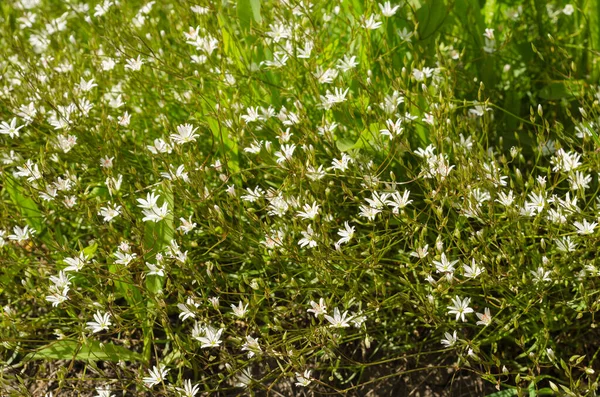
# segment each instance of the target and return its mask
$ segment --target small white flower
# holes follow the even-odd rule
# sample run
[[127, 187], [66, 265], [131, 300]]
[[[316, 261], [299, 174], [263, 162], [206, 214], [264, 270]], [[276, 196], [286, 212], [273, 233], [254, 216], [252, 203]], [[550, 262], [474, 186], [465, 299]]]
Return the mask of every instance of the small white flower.
[[572, 4], [568, 4], [562, 9], [562, 13], [563, 13], [568, 16], [572, 15], [573, 14], [575, 10], [573, 5]]
[[19, 130], [26, 126], [22, 125], [17, 127], [16, 122], [17, 124], [17, 118], [15, 117], [14, 116], [10, 123], [4, 122], [4, 121], [0, 123], [0, 134], [9, 135], [11, 139], [19, 136]]
[[99, 310], [93, 316], [95, 321], [87, 322], [87, 328], [91, 330], [94, 334], [103, 330], [108, 330], [109, 326], [113, 324], [110, 322], [111, 314], [107, 312], [102, 314]]
[[316, 318], [320, 315], [326, 314], [327, 312], [325, 303], [323, 298], [319, 298], [319, 303], [314, 302], [316, 301], [311, 301], [310, 304], [312, 308], [311, 309], [307, 309], [307, 312], [311, 312], [315, 315], [315, 319]]
[[476, 324], [479, 325], [487, 326], [487, 325], [491, 324], [492, 320], [490, 309], [486, 307], [483, 314], [479, 313], [475, 313], [479, 319]]
[[334, 313], [333, 317], [328, 315], [324, 315], [324, 317], [330, 324], [330, 328], [344, 328], [350, 326], [349, 321], [351, 320], [348, 316], [348, 312], [344, 311], [341, 315], [338, 307], [334, 308]]
[[231, 304], [231, 307], [235, 316], [239, 318], [244, 318], [247, 312], [248, 304], [244, 306], [242, 301], [239, 301], [238, 306]]
[[150, 263], [146, 261], [146, 266], [148, 270], [147, 276], [154, 275], [163, 277], [165, 276], [164, 269], [159, 263], [155, 264]]
[[198, 130], [198, 126], [194, 128], [192, 124], [183, 124], [177, 126], [177, 134], [170, 135], [171, 140], [176, 144], [180, 145], [186, 143], [194, 141], [199, 136], [194, 132]]
[[14, 226], [13, 229], [13, 234], [9, 235], [8, 238], [10, 240], [18, 242], [16, 243], [21, 243], [31, 238], [35, 232], [36, 231], [32, 229], [27, 225], [23, 228], [22, 228], [18, 226]]
[[550, 271], [545, 271], [542, 267], [538, 267], [535, 271], [530, 271], [530, 273], [533, 277], [533, 281], [536, 283], [550, 282], [552, 280], [550, 276], [552, 272]]
[[464, 274], [465, 277], [470, 278], [475, 278], [482, 274], [486, 270], [474, 261], [476, 260], [473, 257], [472, 262], [472, 266], [466, 265], [468, 264], [463, 264]]
[[142, 379], [144, 383], [145, 383], [147, 387], [153, 387], [153, 386], [164, 382], [169, 370], [164, 367], [161, 363], [158, 367], [156, 366], [149, 370], [149, 376]]
[[103, 217], [104, 217], [104, 222], [110, 222], [116, 217], [120, 215], [121, 206], [114, 205], [109, 202], [107, 206], [108, 207], [101, 207], [99, 213], [97, 214]]
[[176, 389], [179, 394], [180, 397], [193, 397], [197, 395], [200, 390], [200, 386], [198, 384], [194, 385], [193, 385], [191, 379], [187, 379], [183, 381], [184, 387], [182, 388], [177, 387]]
[[445, 339], [442, 339], [441, 342], [445, 347], [452, 347], [457, 341], [458, 340], [456, 331], [454, 331], [453, 334], [447, 333], [446, 331], [444, 335]]
[[133, 58], [126, 60], [125, 70], [126, 69], [128, 69], [132, 71], [139, 71], [144, 62], [143, 61], [140, 55], [138, 55], [137, 58]]
[[242, 351], [248, 351], [248, 358], [252, 358], [254, 355], [262, 353], [262, 349], [258, 343], [258, 338], [254, 338], [248, 335], [247, 337], [246, 335], [246, 343], [244, 343], [242, 347]]
[[362, 25], [363, 28], [370, 30], [375, 30], [382, 26], [382, 22], [381, 22], [376, 14], [371, 14], [368, 18], [364, 18]]
[[223, 330], [224, 331], [223, 327], [217, 330], [209, 326], [202, 327], [204, 336], [199, 336], [195, 337], [201, 344], [201, 348], [205, 348], [218, 347], [222, 343], [221, 338]]
[[65, 258], [63, 261], [68, 265], [64, 270], [66, 272], [72, 271], [77, 272], [83, 269], [83, 268], [87, 263], [87, 256], [82, 252], [81, 252], [78, 257], [69, 258]]
[[319, 210], [320, 206], [315, 201], [311, 204], [313, 205], [307, 204], [306, 203], [303, 207], [303, 211], [298, 211], [297, 214], [300, 218], [307, 220], [314, 220], [319, 212]]
[[338, 230], [337, 234], [341, 237], [335, 244], [336, 246], [340, 246], [342, 244], [348, 243], [353, 237], [355, 232], [355, 228], [354, 226], [350, 226], [350, 225], [347, 221], [345, 222], [344, 223], [344, 228]]
[[309, 385], [311, 382], [311, 370], [305, 370], [302, 374], [297, 372], [296, 371], [295, 375], [297, 382], [294, 384], [297, 386], [305, 387]]
[[577, 229], [577, 233], [580, 235], [587, 235], [592, 234], [598, 223], [596, 222], [589, 223], [585, 218], [582, 223], [577, 221], [573, 223], [574, 227]]
[[438, 261], [434, 260], [433, 262], [436, 266], [436, 272], [439, 273], [453, 273], [455, 270], [454, 265], [459, 262], [458, 260], [450, 261], [449, 261], [446, 256], [444, 252], [443, 254], [442, 252], [440, 261]]
[[398, 5], [392, 6], [390, 2], [388, 1], [383, 4], [378, 4], [380, 9], [383, 16], [387, 17], [391, 17], [396, 14], [397, 10], [401, 7]]
[[193, 230], [197, 225], [197, 224], [192, 222], [192, 215], [190, 215], [189, 219], [180, 218], [181, 224], [177, 229], [183, 231], [184, 234], [186, 234]]
[[465, 314], [473, 313], [474, 311], [469, 305], [471, 298], [466, 298], [462, 299], [457, 296], [452, 300], [453, 305], [448, 307], [448, 314], [456, 314], [456, 322], [460, 317], [464, 323], [466, 321]]

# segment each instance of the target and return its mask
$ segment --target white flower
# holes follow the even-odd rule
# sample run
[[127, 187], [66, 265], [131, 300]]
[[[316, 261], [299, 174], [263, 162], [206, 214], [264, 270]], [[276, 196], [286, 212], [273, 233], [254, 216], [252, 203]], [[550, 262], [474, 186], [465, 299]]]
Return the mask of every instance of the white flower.
[[403, 131], [402, 123], [403, 119], [399, 118], [395, 121], [394, 121], [390, 119], [386, 120], [386, 124], [387, 128], [383, 129], [380, 130], [381, 135], [385, 135], [388, 136], [391, 141], [393, 138], [401, 135]]
[[388, 17], [392, 17], [397, 11], [400, 7], [399, 5], [396, 5], [392, 7], [391, 3], [388, 1], [383, 4], [378, 4], [380, 9], [383, 16]]
[[587, 235], [592, 234], [595, 228], [598, 224], [599, 223], [595, 222], [589, 223], [585, 218], [581, 223], [577, 221], [573, 224], [576, 229], [577, 229], [577, 233], [580, 235]]
[[581, 164], [581, 154], [574, 152], [565, 152], [564, 149], [560, 148], [556, 152], [551, 161], [554, 166], [552, 170], [555, 172], [563, 171], [561, 172], [567, 172], [577, 169]]
[[584, 190], [589, 188], [589, 184], [592, 180], [592, 176], [588, 174], [585, 174], [580, 171], [575, 171], [574, 174], [569, 175], [569, 181], [571, 185], [571, 190]]
[[465, 314], [473, 313], [475, 311], [468, 306], [472, 298], [466, 298], [462, 299], [457, 296], [452, 300], [453, 305], [446, 307], [449, 309], [448, 314], [456, 314], [456, 321], [461, 318], [463, 322], [466, 322]]
[[248, 358], [252, 358], [254, 355], [262, 353], [262, 350], [258, 343], [258, 338], [254, 338], [248, 335], [247, 337], [246, 335], [246, 343], [244, 343], [242, 347], [242, 351], [248, 351]]
[[498, 197], [495, 201], [501, 204], [506, 207], [511, 207], [515, 200], [512, 189], [511, 191], [510, 189], [508, 193], [502, 192], [498, 192]]
[[402, 195], [397, 191], [393, 192], [390, 196], [391, 200], [384, 200], [387, 205], [392, 207], [392, 211], [394, 214], [398, 214], [400, 210], [404, 209], [408, 204], [412, 203], [412, 200], [409, 201], [410, 191], [405, 189]]
[[306, 370], [301, 374], [297, 372], [295, 374], [297, 382], [294, 385], [304, 387], [308, 386], [311, 382], [311, 370]]
[[324, 318], [330, 323], [330, 327], [333, 328], [343, 328], [348, 327], [351, 325], [348, 323], [351, 319], [347, 317], [348, 313], [349, 312], [345, 311], [341, 315], [339, 310], [336, 306], [336, 308], [334, 308], [334, 313], [333, 317], [328, 315], [324, 315]]
[[303, 211], [298, 211], [297, 214], [300, 218], [305, 219], [314, 220], [319, 212], [319, 210], [320, 206], [315, 202], [317, 201], [313, 201], [312, 205], [306, 204], [303, 207]]
[[482, 274], [485, 270], [485, 269], [475, 262], [475, 260], [473, 257], [472, 262], [472, 266], [466, 265], [468, 264], [463, 264], [464, 274], [465, 277], [470, 278], [475, 278]]
[[397, 30], [397, 33], [403, 41], [410, 42], [413, 35], [413, 32], [409, 32], [405, 26], [402, 30]]
[[33, 182], [38, 179], [42, 178], [42, 174], [39, 170], [38, 165], [33, 163], [32, 160], [28, 159], [24, 166], [17, 166], [17, 170], [12, 174], [16, 177], [27, 177], [28, 182]]
[[288, 145], [282, 145], [281, 147], [281, 151], [279, 151], [275, 152], [275, 156], [277, 157], [277, 163], [282, 163], [286, 161], [287, 160], [291, 160], [296, 146], [295, 144], [290, 144]]
[[318, 303], [311, 301], [310, 304], [312, 307], [311, 309], [307, 309], [307, 312], [312, 312], [315, 316], [316, 319], [319, 315], [322, 315], [327, 313], [327, 312], [325, 303], [323, 298], [320, 298]]
[[358, 65], [358, 62], [356, 62], [356, 56], [344, 55], [343, 59], [338, 60], [338, 63], [336, 67], [343, 72], [346, 72], [354, 68]]
[[81, 270], [87, 263], [87, 259], [86, 255], [82, 252], [81, 252], [78, 257], [70, 258], [65, 258], [63, 261], [68, 265], [64, 270], [65, 272], [72, 271], [77, 272]]
[[149, 376], [142, 379], [144, 383], [145, 383], [147, 387], [153, 387], [153, 386], [164, 382], [169, 370], [164, 367], [161, 363], [158, 367], [156, 366], [149, 370]]
[[458, 260], [450, 261], [449, 261], [446, 256], [444, 252], [443, 254], [442, 252], [440, 261], [438, 261], [434, 260], [433, 262], [436, 266], [436, 272], [439, 273], [453, 273], [455, 270], [454, 265], [459, 262]]
[[53, 307], [56, 307], [67, 300], [68, 300], [68, 298], [67, 294], [69, 290], [69, 287], [65, 287], [61, 290], [59, 290], [55, 288], [50, 288], [51, 295], [46, 296], [46, 301], [51, 302]]
[[452, 347], [457, 341], [458, 340], [456, 331], [454, 331], [453, 334], [447, 333], [446, 331], [444, 335], [445, 339], [442, 339], [441, 342], [445, 347]]
[[108, 330], [109, 326], [113, 324], [110, 322], [111, 314], [107, 312], [102, 314], [99, 310], [93, 316], [95, 321], [87, 322], [87, 328], [91, 330], [94, 334], [103, 330]]
[[316, 240], [317, 239], [319, 235], [313, 231], [311, 224], [310, 226], [309, 224], [306, 231], [301, 231], [303, 238], [298, 241], [298, 245], [299, 245], [304, 248], [304, 247], [308, 246], [309, 248], [313, 248], [317, 246], [318, 244]]
[[525, 202], [525, 207], [535, 213], [541, 213], [546, 206], [547, 202], [544, 190], [538, 194], [532, 191], [528, 196], [529, 201]]
[[150, 192], [149, 194], [148, 192], [146, 199], [142, 199], [140, 198], [136, 200], [141, 204], [137, 206], [143, 209], [149, 209], [156, 206], [157, 202], [160, 197], [160, 196], [155, 194], [154, 192]]
[[190, 379], [186, 379], [185, 381], [184, 379], [184, 387], [182, 388], [177, 387], [176, 389], [179, 394], [180, 397], [194, 397], [200, 391], [199, 386], [198, 384], [194, 385], [192, 385], [192, 381]]
[[567, 236], [560, 239], [555, 239], [555, 242], [557, 246], [557, 249], [562, 252], [574, 252], [577, 248], [577, 244], [571, 241], [571, 240], [570, 236]]
[[562, 9], [562, 13], [563, 13], [568, 16], [572, 15], [573, 14], [575, 10], [573, 5], [572, 4], [568, 4]]
[[192, 215], [190, 215], [189, 219], [180, 218], [181, 224], [177, 229], [183, 231], [184, 234], [186, 234], [193, 230], [197, 225], [197, 224], [192, 222], [191, 217], [192, 219]]
[[201, 348], [205, 348], [218, 347], [222, 343], [221, 338], [222, 332], [224, 331], [223, 327], [217, 330], [209, 326], [205, 326], [207, 327], [202, 327], [202, 329], [204, 336], [200, 336], [198, 335], [194, 338], [201, 342]]
[[114, 253], [114, 257], [118, 259], [114, 263], [120, 264], [124, 266], [128, 266], [131, 261], [135, 259], [137, 255], [134, 253], [130, 253], [118, 251]]
[[242, 301], [239, 301], [238, 306], [231, 304], [231, 307], [235, 316], [239, 318], [244, 318], [247, 312], [248, 304], [244, 306]]
[[104, 222], [110, 222], [116, 217], [120, 215], [121, 206], [113, 205], [109, 202], [107, 206], [108, 207], [101, 207], [99, 213], [97, 214], [104, 217]]
[[143, 210], [143, 214], [144, 216], [143, 221], [149, 221], [158, 222], [166, 218], [170, 213], [168, 209], [168, 205], [166, 201], [165, 201], [162, 207], [155, 206], [148, 210]]
[[17, 120], [14, 116], [10, 123], [4, 122], [4, 121], [0, 123], [0, 134], [8, 135], [12, 138], [20, 136], [19, 135], [19, 130], [26, 126], [22, 125], [18, 127], [16, 126]]
[[86, 92], [97, 86], [98, 85], [94, 83], [94, 79], [93, 78], [88, 81], [86, 81], [82, 76], [80, 79], [79, 88], [82, 92]]
[[175, 143], [179, 145], [190, 142], [194, 141], [199, 135], [194, 132], [199, 128], [197, 127], [194, 128], [192, 124], [183, 124], [177, 126], [177, 134], [170, 135], [171, 140]]
[[172, 146], [165, 141], [161, 138], [158, 138], [154, 140], [153, 145], [150, 145], [146, 146], [148, 150], [154, 154], [163, 153], [171, 153], [172, 151]]
[[138, 55], [137, 58], [133, 58], [126, 60], [125, 70], [126, 69], [128, 69], [134, 71], [138, 71], [140, 70], [142, 65], [143, 65], [143, 60], [142, 60], [140, 55]]
[[97, 395], [93, 397], [115, 397], [115, 395], [111, 393], [110, 385], [106, 385], [98, 387], [97, 386], [96, 391]]
[[326, 175], [322, 165], [321, 165], [316, 169], [312, 166], [311, 165], [307, 165], [306, 172], [306, 176], [312, 181], [317, 181], [321, 179]]
[[259, 112], [259, 108], [257, 107], [248, 107], [247, 109], [247, 113], [246, 115], [242, 115], [241, 118], [248, 124], [256, 121], [261, 120], [261, 116]]
[[183, 321], [184, 321], [189, 318], [195, 318], [196, 316], [194, 312], [193, 313], [193, 308], [197, 308], [200, 306], [190, 297], [188, 297], [185, 304], [181, 303], [177, 304], [178, 309], [181, 311], [179, 315], [179, 318]]
[[479, 313], [475, 313], [479, 319], [476, 324], [479, 325], [487, 326], [487, 325], [491, 324], [492, 318], [490, 311], [490, 309], [486, 307], [483, 314]]
[[343, 153], [341, 159], [336, 159], [332, 160], [332, 168], [335, 169], [342, 171], [340, 172], [345, 172], [348, 168], [349, 164], [353, 162], [353, 160], [350, 156], [345, 153]]
[[355, 228], [354, 226], [350, 226], [350, 225], [347, 221], [344, 223], [344, 227], [343, 229], [339, 229], [337, 233], [341, 238], [337, 241], [335, 245], [339, 246], [342, 244], [348, 243], [353, 237], [355, 232]]
[[415, 251], [410, 253], [410, 256], [415, 257], [421, 259], [425, 258], [428, 254], [428, 244], [424, 245], [426, 246], [416, 248]]
[[364, 18], [362, 25], [363, 28], [370, 30], [374, 30], [379, 28], [383, 24], [379, 20], [378, 16], [374, 14], [371, 14], [368, 18]]
[[22, 228], [18, 226], [14, 226], [13, 229], [13, 234], [9, 235], [8, 238], [10, 240], [18, 242], [16, 243], [21, 243], [31, 238], [36, 231], [32, 229], [27, 225], [23, 228]]
[[147, 276], [154, 275], [162, 277], [164, 277], [165, 276], [164, 269], [159, 263], [155, 264], [150, 263], [146, 261], [146, 266], [148, 269], [148, 271]]
[[550, 271], [545, 271], [542, 267], [538, 267], [535, 271], [530, 271], [530, 275], [531, 273], [533, 277], [533, 281], [536, 283], [539, 283], [552, 281], [551, 277], [550, 276], [552, 272]]
[[251, 188], [246, 188], [247, 193], [249, 194], [241, 196], [241, 198], [245, 201], [247, 201], [252, 203], [256, 201], [261, 198], [264, 194], [264, 190], [257, 186], [256, 186], [254, 190], [249, 189]]
[[253, 380], [249, 369], [245, 368], [237, 374], [236, 373], [235, 380], [235, 386], [238, 387], [245, 388], [249, 387], [249, 386]]

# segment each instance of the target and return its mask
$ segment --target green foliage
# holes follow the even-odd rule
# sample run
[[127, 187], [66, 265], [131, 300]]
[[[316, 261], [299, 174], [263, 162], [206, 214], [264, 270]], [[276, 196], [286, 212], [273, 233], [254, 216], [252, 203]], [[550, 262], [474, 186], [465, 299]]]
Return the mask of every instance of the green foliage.
[[599, 259], [600, 185], [599, 2], [463, 0], [407, 1], [387, 4], [357, 0], [335, 2], [232, 0], [193, 4], [188, 2], [8, 0], [0, 5], [0, 211], [0, 291], [3, 300], [0, 321], [0, 382], [10, 395], [74, 393], [93, 396], [109, 385], [113, 395], [193, 395], [224, 395], [392, 395], [400, 390], [455, 396], [464, 390], [491, 397], [549, 395], [597, 395]]

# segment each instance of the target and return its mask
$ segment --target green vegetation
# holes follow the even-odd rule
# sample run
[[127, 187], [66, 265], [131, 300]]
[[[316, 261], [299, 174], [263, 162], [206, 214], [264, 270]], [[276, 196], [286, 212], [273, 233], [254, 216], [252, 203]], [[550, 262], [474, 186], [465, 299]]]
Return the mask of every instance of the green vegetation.
[[600, 308], [600, 227], [600, 139], [597, 131], [600, 114], [600, 3], [443, 0], [398, 2], [278, 0], [169, 1], [109, 0], [8, 0], [0, 3], [0, 276], [0, 394], [9, 396], [382, 395], [596, 396], [600, 342], [595, 315]]

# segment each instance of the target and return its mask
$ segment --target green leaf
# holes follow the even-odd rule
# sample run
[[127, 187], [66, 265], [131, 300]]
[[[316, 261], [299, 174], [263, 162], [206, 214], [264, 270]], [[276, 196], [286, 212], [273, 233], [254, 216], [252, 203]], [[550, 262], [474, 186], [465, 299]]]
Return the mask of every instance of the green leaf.
[[[157, 191], [161, 198], [167, 203], [169, 214], [166, 218], [158, 222], [146, 222], [144, 232], [144, 241], [145, 257], [147, 262], [154, 262], [157, 254], [165, 250], [173, 238], [174, 234], [173, 216], [174, 200], [173, 194], [169, 183], [166, 180]], [[164, 278], [156, 275], [146, 277], [146, 287], [151, 293], [156, 293], [162, 289]], [[159, 200], [158, 204], [162, 206], [164, 204]]]
[[514, 396], [518, 394], [516, 388], [510, 388], [512, 389], [508, 389], [493, 393], [486, 396], [487, 397], [507, 397]]
[[597, 82], [600, 77], [600, 62], [598, 62], [598, 56], [592, 55], [600, 50], [600, 30], [598, 27], [600, 23], [600, 0], [589, 0], [584, 2], [583, 14], [587, 17], [588, 21], [589, 43], [589, 48], [585, 48], [589, 53], [587, 59], [588, 65], [588, 70], [590, 74], [590, 78], [589, 81], [594, 83]]
[[222, 153], [227, 159], [227, 165], [230, 172], [239, 172], [240, 168], [239, 166], [238, 147], [237, 142], [229, 137], [224, 125], [220, 123], [213, 117], [208, 117], [207, 121], [214, 136], [216, 141], [222, 147]]
[[583, 91], [584, 87], [584, 82], [576, 80], [571, 80], [567, 81], [558, 81], [552, 82], [544, 87], [539, 92], [539, 96], [544, 99], [551, 100], [555, 100], [572, 97], [577, 97], [581, 95]]
[[259, 24], [262, 23], [262, 18], [260, 12], [260, 0], [237, 0], [237, 14], [240, 22], [240, 26], [245, 29], [249, 29], [252, 21], [253, 21]]
[[42, 214], [37, 205], [31, 198], [26, 196], [22, 187], [14, 178], [5, 173], [4, 174], [4, 185], [11, 199], [16, 206], [28, 225], [36, 231], [38, 236], [41, 235], [44, 229]]
[[448, 15], [448, 10], [446, 5], [443, 0], [432, 0], [424, 3], [416, 12], [416, 16], [418, 23], [419, 40], [426, 40], [434, 37], [434, 34], [437, 33], [444, 23]]
[[347, 138], [336, 139], [336, 147], [342, 152], [346, 152], [354, 148], [355, 144], [355, 141]]
[[83, 249], [83, 254], [88, 258], [92, 258], [97, 250], [98, 246], [98, 244], [96, 243], [94, 243]]
[[136, 307], [142, 300], [142, 294], [139, 288], [135, 285], [130, 277], [119, 272], [116, 264], [110, 264], [108, 267], [110, 273], [116, 277], [113, 280], [115, 287], [122, 297], [126, 300], [130, 307]]
[[124, 361], [141, 361], [141, 356], [137, 353], [133, 352], [123, 347], [109, 343], [102, 343], [89, 340], [84, 344], [74, 340], [60, 340], [47, 345], [34, 352], [27, 355], [25, 359], [30, 360], [50, 359], [67, 360], [102, 361], [109, 361], [113, 362]]

